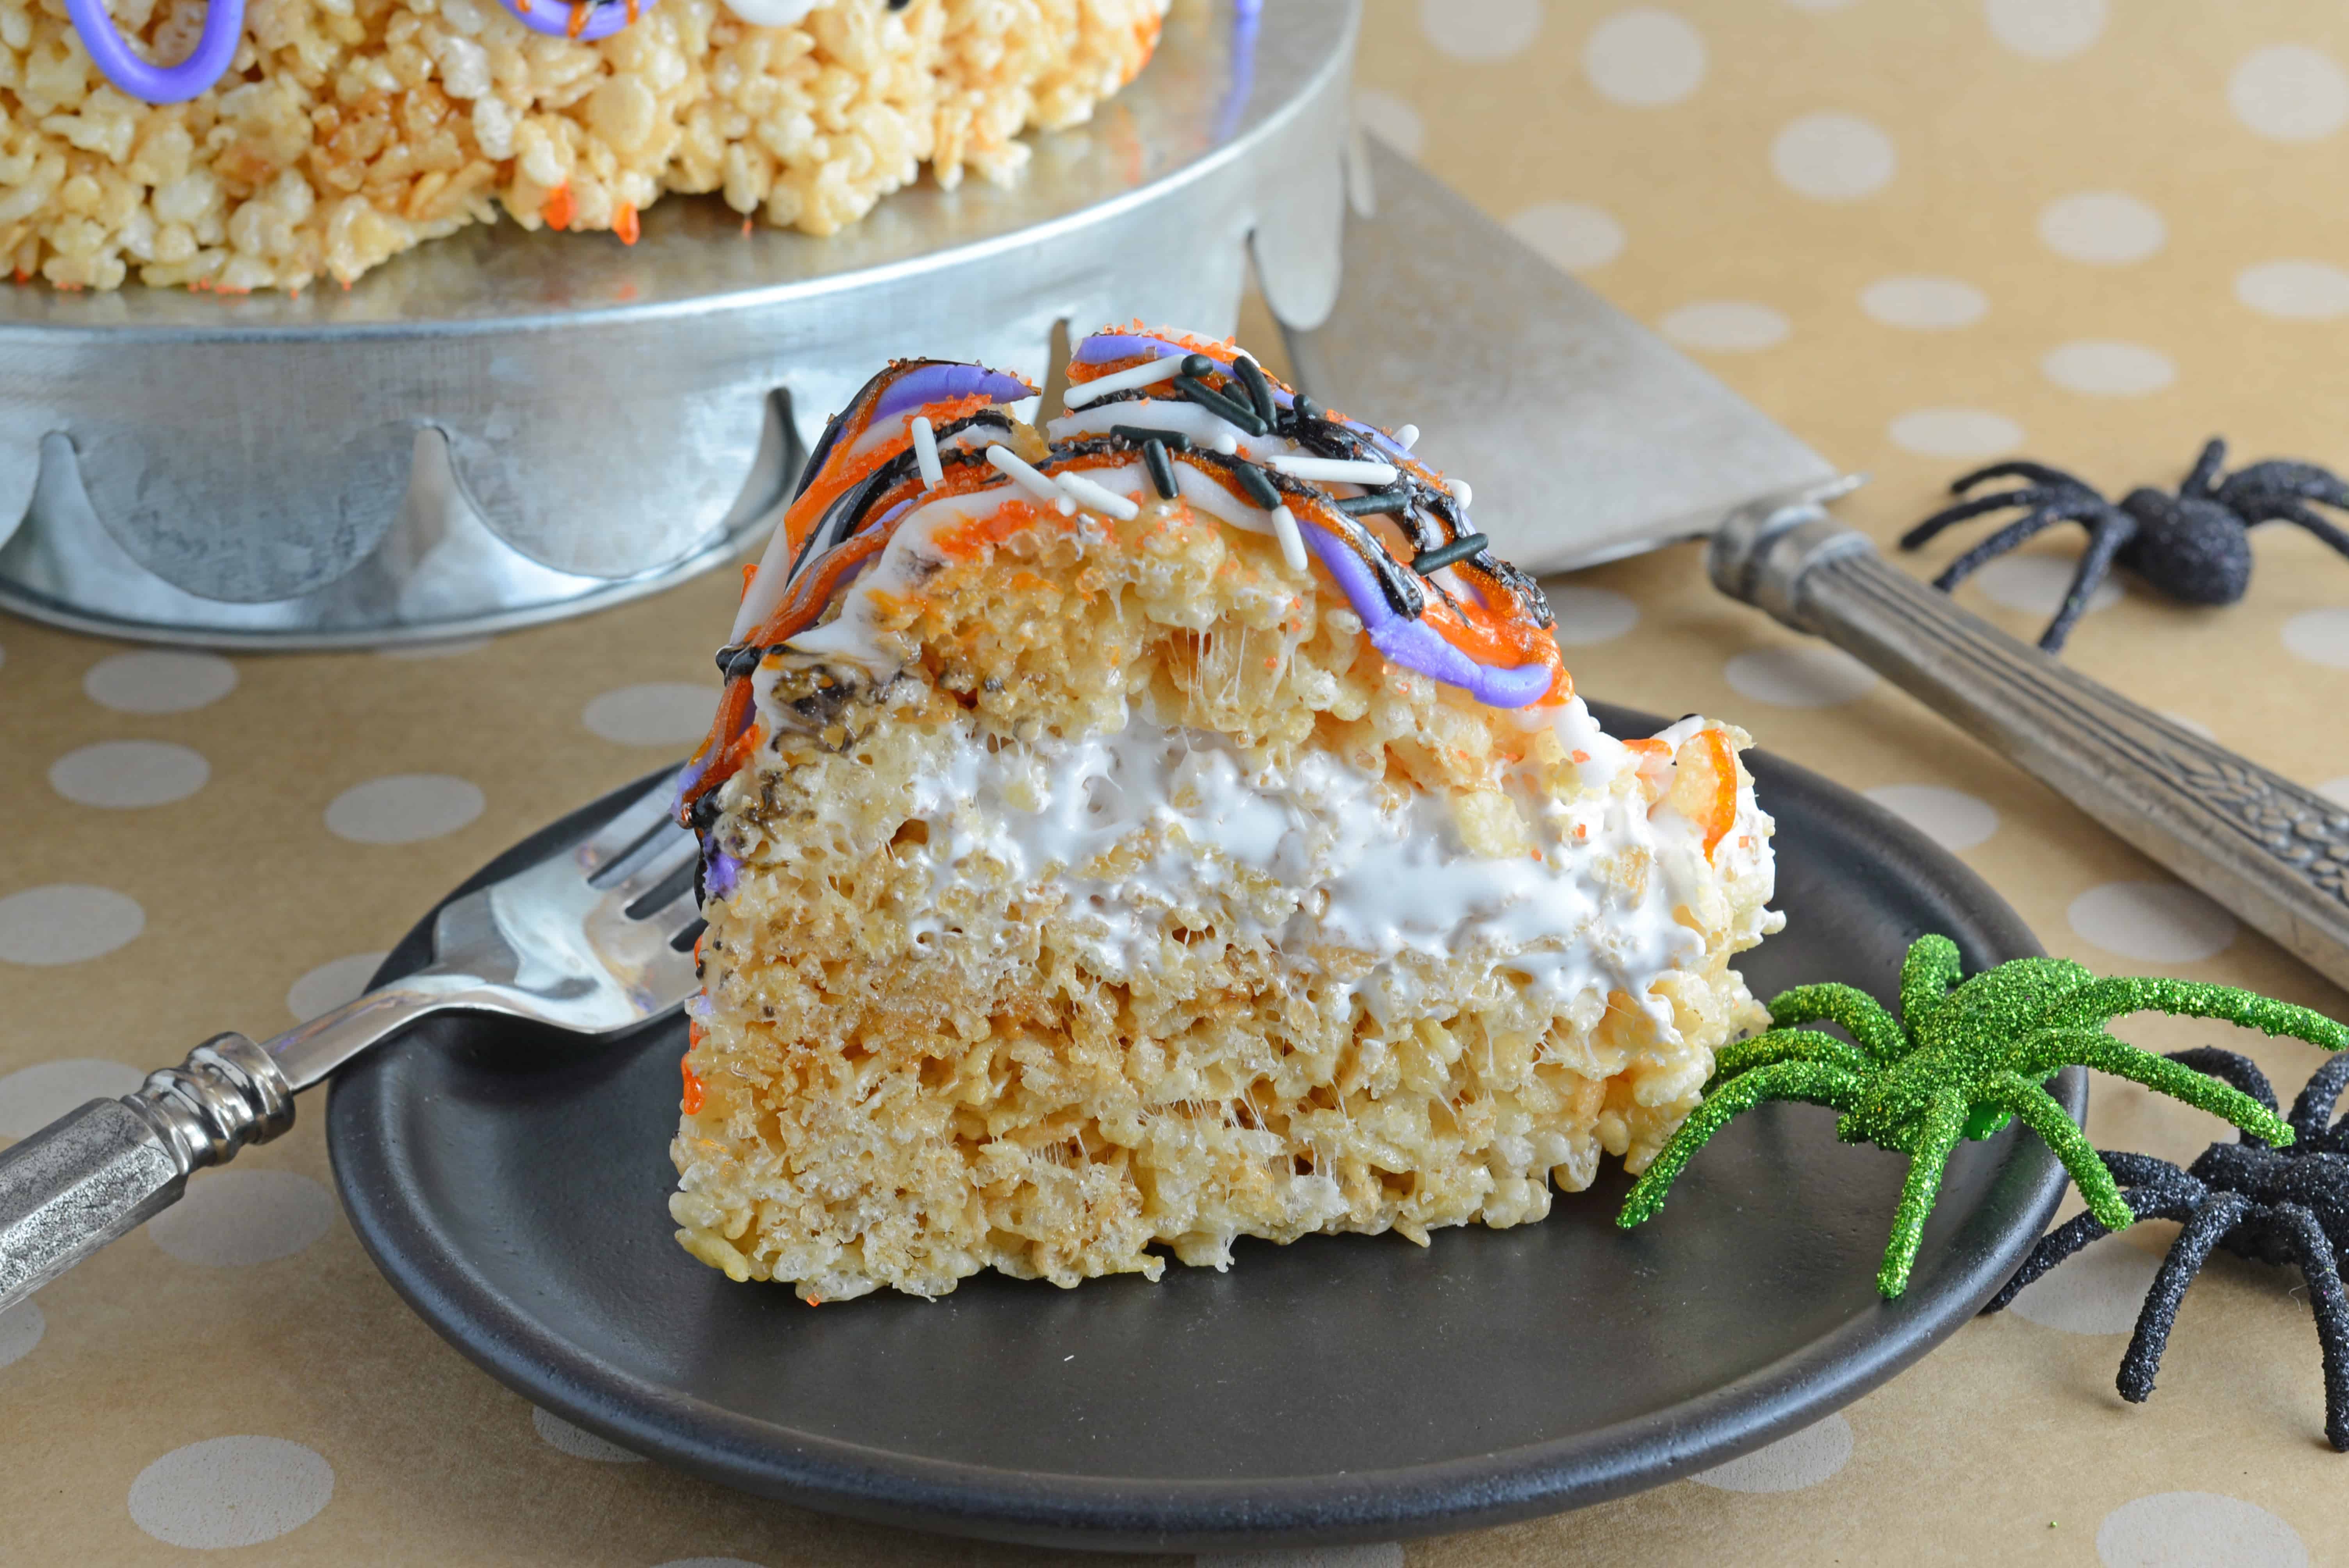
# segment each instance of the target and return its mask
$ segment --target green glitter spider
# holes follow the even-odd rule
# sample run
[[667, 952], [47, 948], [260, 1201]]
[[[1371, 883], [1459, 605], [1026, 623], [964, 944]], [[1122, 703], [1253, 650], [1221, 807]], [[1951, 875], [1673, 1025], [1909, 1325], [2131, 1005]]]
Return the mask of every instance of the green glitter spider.
[[[1661, 1212], [1671, 1185], [1699, 1149], [1734, 1116], [1767, 1099], [1807, 1102], [1837, 1109], [1840, 1140], [1870, 1142], [1911, 1157], [1878, 1283], [1887, 1299], [1904, 1294], [1948, 1157], [1961, 1138], [1986, 1139], [2017, 1117], [2057, 1154], [2099, 1222], [2116, 1232], [2135, 1221], [2112, 1176], [2077, 1126], [2042, 1086], [2061, 1067], [2078, 1064], [2135, 1081], [2221, 1117], [2274, 1146], [2292, 1140], [2289, 1124], [2250, 1096], [2201, 1073], [2117, 1040], [2103, 1026], [2139, 1010], [2216, 1018], [2337, 1050], [2349, 1044], [2349, 1028], [2309, 1009], [2231, 987], [2164, 978], [2099, 978], [2069, 959], [2029, 958], [2007, 962], [1962, 983], [1959, 948], [1948, 937], [1928, 934], [1912, 944], [1902, 965], [1898, 1020], [1860, 989], [1833, 983], [1796, 986], [1772, 1000], [1770, 1031], [1723, 1048], [1703, 1099], [1630, 1190], [1617, 1222], [1627, 1230]], [[1840, 1025], [1857, 1045], [1798, 1026], [1822, 1021]]]

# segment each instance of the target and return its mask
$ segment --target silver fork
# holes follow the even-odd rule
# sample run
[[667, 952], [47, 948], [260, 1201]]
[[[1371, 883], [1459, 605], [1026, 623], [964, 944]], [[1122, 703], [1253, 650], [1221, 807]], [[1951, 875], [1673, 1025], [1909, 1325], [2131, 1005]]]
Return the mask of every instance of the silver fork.
[[446, 904], [435, 918], [430, 965], [262, 1044], [231, 1032], [200, 1045], [181, 1067], [156, 1071], [131, 1095], [88, 1102], [0, 1153], [0, 1311], [28, 1296], [57, 1274], [180, 1200], [190, 1174], [283, 1133], [294, 1124], [294, 1098], [359, 1054], [429, 1014], [456, 1009], [497, 1013], [585, 1035], [607, 1034], [650, 1019], [681, 1004], [697, 988], [692, 946], [701, 926], [694, 901], [695, 841], [670, 816], [677, 776], [666, 776], [588, 835], [518, 872]]

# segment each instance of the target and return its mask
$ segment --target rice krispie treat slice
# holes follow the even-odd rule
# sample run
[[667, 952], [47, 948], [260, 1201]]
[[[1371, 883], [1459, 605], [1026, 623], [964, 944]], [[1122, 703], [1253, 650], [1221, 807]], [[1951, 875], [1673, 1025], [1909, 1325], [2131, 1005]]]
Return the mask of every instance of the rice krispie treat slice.
[[1692, 717], [1649, 738], [1608, 738], [1572, 692], [1539, 591], [1473, 532], [1466, 498], [1391, 435], [1293, 397], [1228, 345], [1133, 329], [1087, 339], [1071, 369], [1071, 412], [1040, 431], [1009, 416], [1029, 387], [978, 366], [898, 363], [831, 427], [720, 654], [728, 694], [680, 802], [705, 842], [704, 995], [695, 1001], [671, 1210], [687, 1250], [737, 1279], [788, 1280], [811, 1302], [893, 1287], [934, 1297], [984, 1267], [1071, 1285], [1094, 1274], [1229, 1263], [1235, 1239], [1527, 1222], [1594, 1179], [1602, 1152], [1642, 1168], [1696, 1102], [1719, 1045], [1765, 1020], [1731, 962], [1774, 928], [1770, 835], [1730, 727]]
[[[719, 0], [610, 0], [637, 7], [632, 23], [595, 43], [533, 31], [496, 0], [253, 0], [227, 74], [191, 102], [150, 105], [126, 95], [98, 72], [59, 0], [0, 0], [0, 271], [70, 288], [113, 289], [128, 280], [239, 292], [353, 280], [394, 254], [504, 211], [526, 226], [614, 231], [633, 240], [639, 213], [667, 191], [716, 192], [747, 218], [831, 234], [929, 167], [949, 187], [968, 171], [1009, 181], [1029, 157], [1020, 132], [1077, 124], [1147, 63], [1169, 0], [732, 0], [750, 17], [802, 14], [783, 26], [759, 26]], [[150, 59], [178, 60], [196, 45], [209, 0], [113, 0], [116, 25]], [[566, 15], [565, 0], [516, 0]]]

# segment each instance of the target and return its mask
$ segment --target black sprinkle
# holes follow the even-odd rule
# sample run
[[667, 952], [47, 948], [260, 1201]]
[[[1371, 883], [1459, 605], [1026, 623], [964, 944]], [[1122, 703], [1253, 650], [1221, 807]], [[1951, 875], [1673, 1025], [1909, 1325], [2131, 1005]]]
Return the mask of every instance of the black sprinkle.
[[1414, 570], [1425, 575], [1468, 558], [1485, 550], [1489, 544], [1488, 537], [1481, 533], [1471, 533], [1433, 549], [1419, 552], [1413, 559], [1413, 565]]
[[1283, 503], [1279, 492], [1262, 470], [1252, 464], [1238, 462], [1231, 466], [1231, 471], [1242, 489], [1257, 506], [1268, 511]]
[[729, 680], [745, 676], [756, 670], [764, 655], [763, 648], [753, 645], [740, 648], [724, 669]]
[[1410, 488], [1406, 485], [1351, 497], [1333, 498], [1332, 504], [1340, 511], [1349, 515], [1357, 516], [1378, 513], [1398, 513], [1405, 511], [1413, 505], [1413, 498]]
[[1251, 436], [1262, 437], [1268, 429], [1253, 410], [1207, 386], [1195, 377], [1185, 375], [1174, 378], [1173, 385], [1185, 396]]
[[1325, 418], [1326, 411], [1314, 399], [1301, 395], [1293, 399], [1293, 410], [1299, 421], [1319, 421]]
[[719, 812], [719, 789], [712, 788], [697, 799], [688, 813], [694, 829], [698, 833], [707, 836]]
[[740, 645], [728, 645], [716, 651], [715, 657], [716, 666], [721, 675], [728, 674], [732, 661], [741, 651]]
[[1268, 427], [1278, 426], [1279, 412], [1269, 385], [1258, 366], [1251, 359], [1243, 356], [1236, 358], [1235, 366], [1239, 379], [1245, 386], [1256, 412]]
[[1204, 377], [1216, 372], [1219, 367], [1215, 361], [1201, 354], [1190, 354], [1184, 358], [1181, 368], [1183, 374], [1195, 378]]
[[1177, 483], [1166, 446], [1160, 439], [1151, 438], [1143, 442], [1142, 449], [1143, 459], [1154, 488], [1163, 499], [1173, 500], [1178, 493]]
[[1110, 430], [1112, 435], [1136, 443], [1154, 441], [1173, 451], [1187, 450], [1191, 445], [1188, 437], [1181, 432], [1153, 428], [1114, 424]]

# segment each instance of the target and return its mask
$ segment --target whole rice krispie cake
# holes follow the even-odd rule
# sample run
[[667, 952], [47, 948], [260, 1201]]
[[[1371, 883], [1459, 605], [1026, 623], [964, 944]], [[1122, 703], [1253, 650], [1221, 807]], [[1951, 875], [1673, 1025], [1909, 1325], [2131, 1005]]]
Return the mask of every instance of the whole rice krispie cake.
[[971, 365], [895, 363], [832, 423], [719, 655], [727, 694], [679, 800], [704, 841], [702, 944], [670, 1209], [686, 1249], [736, 1279], [790, 1280], [810, 1302], [854, 1297], [883, 1285], [935, 1297], [984, 1267], [1071, 1286], [1095, 1274], [1228, 1263], [1236, 1238], [1527, 1222], [1594, 1179], [1603, 1151], [1640, 1170], [1696, 1103], [1719, 1045], [1766, 1020], [1730, 961], [1775, 928], [1770, 820], [1756, 806], [1737, 729], [1690, 717], [1651, 738], [1609, 738], [1572, 690], [1540, 591], [1472, 531], [1468, 491], [1412, 457], [1413, 430], [1387, 433], [1294, 397], [1229, 345], [1136, 327], [1092, 336], [1073, 356], [1068, 413], [1040, 430], [1009, 417], [1028, 384]]
[[[253, 0], [226, 75], [191, 102], [150, 105], [120, 91], [96, 69], [61, 0], [0, 0], [0, 272], [69, 288], [113, 289], [128, 280], [236, 292], [354, 279], [394, 254], [504, 211], [526, 226], [615, 231], [633, 241], [638, 214], [667, 191], [719, 192], [732, 209], [770, 224], [828, 235], [929, 167], [945, 186], [971, 170], [998, 182], [1013, 178], [1029, 157], [1020, 132], [1079, 123], [1149, 60], [1168, 0], [605, 0], [635, 19], [596, 43], [533, 31], [496, 0]], [[116, 25], [151, 60], [176, 61], [196, 46], [208, 0], [112, 0]], [[566, 0], [516, 0], [565, 16]]]

